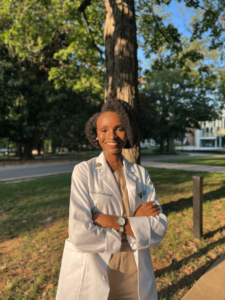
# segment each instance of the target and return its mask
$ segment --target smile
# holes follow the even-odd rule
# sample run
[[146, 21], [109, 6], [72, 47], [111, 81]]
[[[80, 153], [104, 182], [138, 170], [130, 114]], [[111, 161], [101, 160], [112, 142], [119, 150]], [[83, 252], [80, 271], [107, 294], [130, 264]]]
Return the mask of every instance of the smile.
[[117, 145], [117, 143], [107, 143], [105, 144], [112, 145]]

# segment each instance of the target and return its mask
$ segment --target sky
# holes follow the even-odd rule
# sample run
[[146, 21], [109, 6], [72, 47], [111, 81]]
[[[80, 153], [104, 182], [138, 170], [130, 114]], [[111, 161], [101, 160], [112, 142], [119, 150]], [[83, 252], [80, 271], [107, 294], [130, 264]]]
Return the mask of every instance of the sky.
[[[167, 12], [173, 12], [171, 23], [174, 23], [175, 27], [178, 29], [179, 33], [183, 36], [190, 36], [190, 34], [186, 28], [185, 25], [184, 18], [180, 11], [179, 12], [179, 7], [186, 10], [185, 11], [185, 12], [187, 16], [186, 20], [187, 24], [189, 22], [188, 17], [192, 17], [191, 16], [189, 9], [185, 8], [184, 4], [183, 3], [179, 3], [178, 5], [177, 1], [173, 0], [166, 11]], [[146, 60], [145, 59], [143, 51], [141, 48], [138, 48], [138, 60], [142, 62], [141, 65], [142, 68], [145, 69], [148, 61]], [[152, 59], [154, 56], [153, 54]]]

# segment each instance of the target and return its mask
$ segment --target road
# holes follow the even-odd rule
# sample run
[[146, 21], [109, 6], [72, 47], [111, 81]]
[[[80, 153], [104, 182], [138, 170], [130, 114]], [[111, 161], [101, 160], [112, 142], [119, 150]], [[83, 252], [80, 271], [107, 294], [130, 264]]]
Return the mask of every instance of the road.
[[0, 181], [7, 181], [24, 179], [29, 178], [34, 178], [44, 176], [48, 176], [55, 175], [59, 174], [72, 173], [74, 166], [80, 162], [70, 162], [68, 163], [61, 163], [41, 164], [27, 165], [19, 166], [1, 167], [0, 170]]
[[[22, 180], [20, 179], [34, 178], [44, 176], [48, 176], [55, 175], [59, 174], [72, 173], [74, 166], [80, 162], [73, 161], [75, 162], [62, 163], [40, 164], [28, 165], [18, 166], [0, 167], [0, 181], [5, 182], [5, 181]], [[156, 160], [160, 160], [177, 159], [182, 158], [182, 156], [174, 155], [164, 155], [160, 156], [156, 155], [154, 156], [143, 156], [141, 160], [141, 165], [144, 166], [159, 168], [176, 169], [192, 171], [201, 171], [212, 172], [225, 173], [225, 167], [219, 167], [200, 165], [191, 165], [164, 163], [156, 162]], [[215, 154], [210, 154], [191, 153], [187, 156], [195, 157], [200, 156], [215, 156]]]

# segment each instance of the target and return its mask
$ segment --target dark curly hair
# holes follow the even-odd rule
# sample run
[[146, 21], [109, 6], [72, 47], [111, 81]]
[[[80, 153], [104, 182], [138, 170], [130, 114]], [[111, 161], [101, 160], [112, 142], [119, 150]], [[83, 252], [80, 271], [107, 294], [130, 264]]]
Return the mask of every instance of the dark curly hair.
[[103, 104], [103, 105], [100, 113], [94, 114], [88, 121], [85, 127], [85, 133], [87, 138], [91, 145], [98, 149], [102, 149], [101, 148], [97, 139], [96, 141], [97, 133], [97, 120], [100, 115], [108, 111], [115, 112], [119, 115], [126, 132], [127, 136], [127, 142], [124, 148], [133, 148], [136, 144], [140, 137], [140, 128], [138, 120], [134, 110], [127, 102], [117, 99], [112, 99]]

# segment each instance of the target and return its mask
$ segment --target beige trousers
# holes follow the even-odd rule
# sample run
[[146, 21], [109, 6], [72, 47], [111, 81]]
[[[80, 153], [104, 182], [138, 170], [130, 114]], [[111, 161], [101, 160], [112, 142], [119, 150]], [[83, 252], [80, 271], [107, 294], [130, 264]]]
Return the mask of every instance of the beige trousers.
[[108, 300], [120, 300], [124, 299], [129, 300], [139, 300], [137, 289], [137, 270], [134, 274], [129, 277], [124, 276], [124, 278], [122, 274], [119, 274], [119, 278], [123, 278], [117, 285], [117, 281], [120, 281], [116, 279], [118, 275], [118, 274], [115, 274], [114, 286], [112, 284], [109, 295]]
[[137, 269], [135, 261], [133, 252], [130, 247], [127, 241], [122, 242], [121, 252], [113, 254], [108, 267], [108, 277], [110, 289], [108, 300], [120, 300], [124, 299], [129, 300], [139, 300], [137, 288], [138, 283], [137, 280]]

